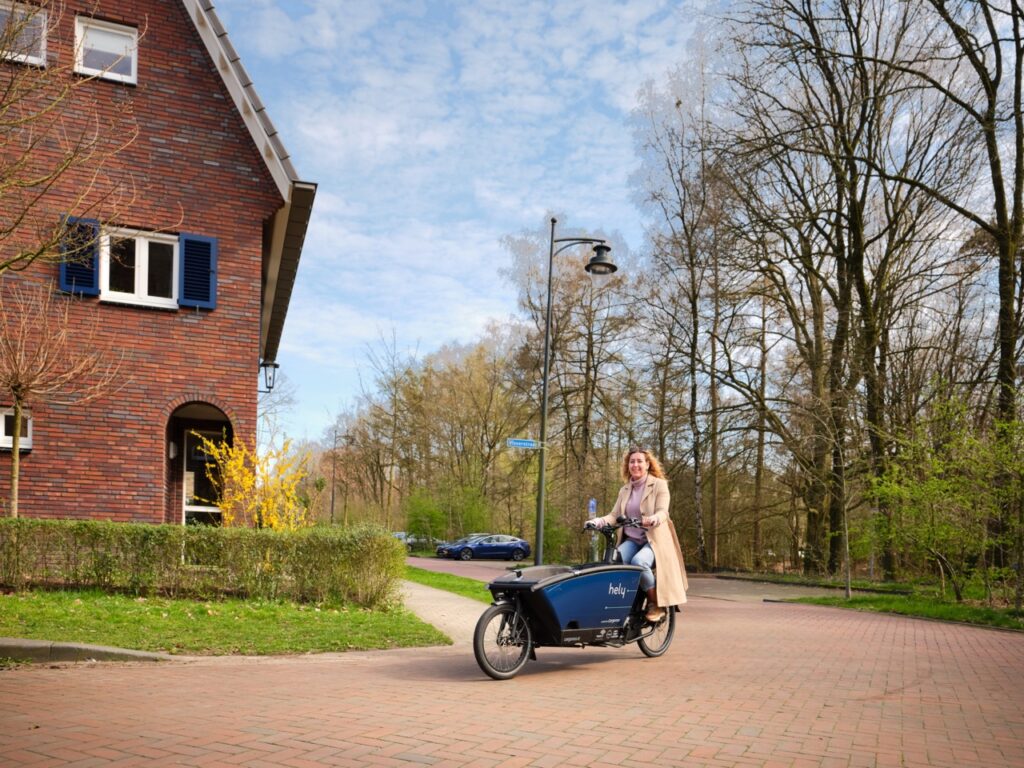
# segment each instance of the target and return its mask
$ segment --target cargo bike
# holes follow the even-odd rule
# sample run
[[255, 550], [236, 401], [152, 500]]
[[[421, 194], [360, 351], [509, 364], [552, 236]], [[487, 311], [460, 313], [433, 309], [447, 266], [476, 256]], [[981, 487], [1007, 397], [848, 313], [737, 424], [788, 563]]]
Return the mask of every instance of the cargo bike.
[[640, 524], [638, 520], [620, 517], [616, 524], [597, 529], [605, 538], [604, 561], [573, 566], [545, 565], [518, 567], [487, 584], [494, 600], [477, 622], [473, 638], [474, 655], [481, 669], [492, 678], [502, 680], [514, 677], [536, 653], [537, 647], [621, 647], [635, 642], [647, 657], [659, 657], [668, 650], [674, 636], [677, 608], [669, 607], [659, 621], [652, 623], [645, 618], [646, 598], [639, 586], [642, 567], [622, 564], [615, 546], [615, 532], [623, 526]]

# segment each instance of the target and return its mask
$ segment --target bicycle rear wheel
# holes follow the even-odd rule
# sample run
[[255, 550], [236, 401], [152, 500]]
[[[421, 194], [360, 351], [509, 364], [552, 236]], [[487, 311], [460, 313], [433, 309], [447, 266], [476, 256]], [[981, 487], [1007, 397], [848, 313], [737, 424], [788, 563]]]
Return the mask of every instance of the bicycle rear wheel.
[[664, 654], [671, 644], [675, 629], [676, 611], [674, 607], [670, 605], [664, 618], [658, 622], [651, 634], [637, 641], [642, 652], [649, 657], [657, 657]]
[[531, 632], [525, 619], [512, 604], [503, 603], [498, 605], [493, 605], [484, 612], [478, 621], [474, 633], [474, 654], [479, 666], [489, 676], [498, 680], [509, 679], [518, 673], [527, 662], [531, 646]]

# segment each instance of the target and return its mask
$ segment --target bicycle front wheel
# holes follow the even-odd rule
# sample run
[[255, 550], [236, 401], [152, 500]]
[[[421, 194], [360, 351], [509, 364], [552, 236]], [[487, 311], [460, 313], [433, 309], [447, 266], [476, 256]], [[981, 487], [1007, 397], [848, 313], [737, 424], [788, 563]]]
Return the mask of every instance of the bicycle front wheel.
[[642, 652], [649, 657], [657, 657], [663, 655], [670, 646], [674, 634], [676, 613], [675, 608], [670, 605], [665, 616], [655, 627], [651, 634], [637, 641]]
[[512, 605], [504, 603], [489, 607], [478, 620], [474, 634], [474, 654], [479, 665], [486, 674], [497, 680], [509, 679], [518, 673], [527, 662], [531, 646], [531, 633], [527, 622], [520, 612]]

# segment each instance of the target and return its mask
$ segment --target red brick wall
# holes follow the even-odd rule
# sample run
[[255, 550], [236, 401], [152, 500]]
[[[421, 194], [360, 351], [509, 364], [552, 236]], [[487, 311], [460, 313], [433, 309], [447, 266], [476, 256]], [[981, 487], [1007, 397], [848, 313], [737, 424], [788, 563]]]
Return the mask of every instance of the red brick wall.
[[[167, 457], [168, 424], [175, 407], [196, 399], [216, 405], [229, 417], [235, 437], [252, 443], [255, 436], [263, 223], [283, 202], [184, 8], [178, 0], [69, 1], [61, 21], [59, 39], [49, 39], [49, 55], [66, 63], [72, 55], [75, 12], [141, 28], [137, 87], [101, 81], [90, 84], [90, 95], [114, 112], [116, 105], [129, 106], [140, 135], [133, 144], [117, 156], [115, 172], [130, 172], [135, 184], [135, 199], [116, 208], [118, 225], [204, 235], [218, 238], [217, 307], [213, 310], [162, 310], [104, 304], [95, 298], [75, 298], [72, 313], [78, 323], [99, 322], [98, 335], [128, 354], [121, 391], [85, 405], [35, 405], [33, 450], [21, 457], [20, 512], [23, 516], [93, 518], [155, 522], [180, 520], [180, 481]], [[74, 185], [66, 182], [51, 194], [50, 213], [55, 217], [69, 207]], [[10, 451], [0, 452], [0, 497], [6, 502], [9, 492]], [[57, 279], [57, 267], [39, 264], [17, 279]], [[0, 404], [10, 404], [0, 392]]]

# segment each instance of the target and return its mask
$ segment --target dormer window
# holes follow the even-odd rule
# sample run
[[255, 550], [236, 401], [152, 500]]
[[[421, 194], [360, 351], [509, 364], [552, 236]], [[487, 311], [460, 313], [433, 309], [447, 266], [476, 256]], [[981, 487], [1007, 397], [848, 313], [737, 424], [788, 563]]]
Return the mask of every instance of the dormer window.
[[0, 58], [36, 66], [45, 66], [47, 17], [46, 12], [39, 7], [5, 0], [0, 0]]
[[135, 84], [137, 79], [138, 29], [80, 16], [76, 20], [76, 30], [75, 71], [81, 74], [124, 83]]

